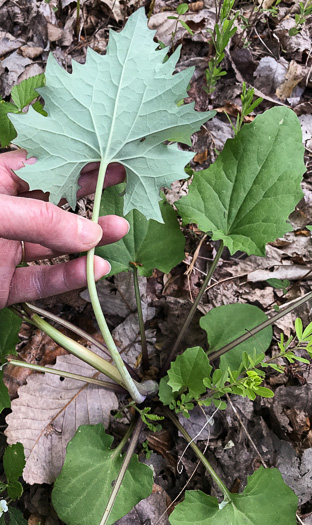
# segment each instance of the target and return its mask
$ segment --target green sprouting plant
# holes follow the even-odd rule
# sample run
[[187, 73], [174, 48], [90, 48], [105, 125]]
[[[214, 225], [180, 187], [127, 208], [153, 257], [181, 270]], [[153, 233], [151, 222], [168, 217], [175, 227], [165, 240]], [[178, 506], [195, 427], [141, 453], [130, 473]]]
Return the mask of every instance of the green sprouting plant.
[[267, 283], [271, 286], [276, 289], [280, 289], [283, 291], [283, 295], [285, 295], [287, 292], [290, 285], [290, 281], [286, 279], [284, 280], [279, 279], [275, 278], [270, 278], [272, 279], [267, 279]]
[[[224, 394], [233, 393], [249, 397], [273, 395], [270, 390], [262, 386], [264, 361], [274, 369], [275, 364], [263, 359], [271, 343], [273, 322], [312, 298], [312, 291], [269, 319], [258, 307], [237, 303], [213, 309], [201, 318], [200, 325], [207, 333], [208, 354], [200, 347], [190, 348], [176, 358], [185, 334], [225, 247], [232, 253], [239, 251], [264, 257], [266, 244], [289, 231], [288, 216], [302, 196], [300, 182], [305, 169], [300, 125], [295, 113], [285, 107], [277, 107], [257, 116], [251, 124], [242, 127], [234, 138], [228, 141], [214, 164], [208, 169], [194, 174], [188, 195], [175, 203], [184, 225], [193, 222], [217, 244], [217, 253], [195, 301], [163, 366], [161, 381], [135, 381], [126, 366], [107, 327], [98, 298], [93, 273], [94, 250], [89, 251], [87, 262], [88, 286], [94, 313], [114, 364], [110, 363], [59, 330], [58, 325], [98, 345], [92, 337], [67, 321], [28, 303], [0, 311], [0, 352], [2, 367], [7, 363], [61, 376], [129, 393], [136, 413], [120, 443], [112, 449], [113, 437], [105, 432], [102, 424], [80, 426], [68, 447], [62, 472], [56, 479], [52, 496], [54, 506], [60, 518], [68, 525], [112, 525], [152, 492], [153, 477], [151, 469], [138, 461], [135, 451], [143, 425], [155, 431], [159, 418], [169, 418], [185, 438], [225, 497], [222, 502], [199, 491], [187, 492], [184, 502], [178, 505], [170, 517], [170, 524], [195, 524], [239, 523], [244, 519], [253, 525], [294, 523], [298, 499], [283, 481], [277, 469], [258, 469], [249, 479], [243, 494], [232, 494], [177, 419], [175, 411], [188, 416], [194, 402], [204, 404], [214, 403], [217, 410], [225, 407]], [[97, 254], [111, 261], [111, 276], [123, 271], [131, 273], [136, 297], [142, 345], [143, 369], [150, 368], [138, 282], [139, 275], [149, 277], [155, 268], [167, 273], [184, 258], [184, 240], [175, 211], [160, 193], [160, 188], [187, 176], [183, 168], [191, 159], [192, 153], [180, 150], [174, 142], [190, 143], [190, 135], [213, 116], [214, 112], [196, 113], [191, 105], [178, 106], [176, 102], [184, 94], [193, 70], [173, 74], [178, 55], [178, 50], [163, 64], [166, 49], [157, 51], [143, 11], [139, 10], [132, 15], [121, 33], [111, 32], [107, 55], [101, 56], [89, 49], [85, 66], [73, 62], [73, 74], [63, 71], [50, 54], [46, 71], [46, 86], [38, 90], [45, 101], [46, 118], [30, 108], [27, 114], [9, 116], [18, 133], [15, 143], [37, 157], [37, 163], [23, 168], [22, 176], [32, 189], [48, 191], [54, 204], [65, 196], [74, 209], [80, 171], [88, 162], [99, 161], [100, 165], [92, 220], [97, 221], [100, 213], [124, 215], [131, 225], [129, 234], [113, 246], [97, 248]], [[42, 330], [71, 353], [112, 379], [109, 383], [94, 378], [21, 362], [7, 355], [14, 354], [22, 319]], [[102, 191], [107, 164], [113, 161], [123, 163], [127, 173], [127, 184]], [[300, 344], [310, 350], [311, 329], [301, 330], [297, 320], [296, 328]], [[5, 385], [0, 383], [0, 408], [10, 407], [10, 400]], [[281, 342], [285, 359], [299, 359], [294, 349]], [[213, 372], [211, 362], [220, 357], [220, 367]]]
[[231, 120], [227, 113], [225, 113], [234, 131], [235, 135], [239, 132], [243, 124], [244, 120], [254, 109], [260, 105], [264, 98], [258, 98], [253, 102], [254, 92], [254, 88], [247, 89], [245, 81], [242, 84], [242, 90], [241, 97], [242, 107], [239, 114], [238, 113], [235, 126], [233, 125]]
[[143, 454], [144, 452], [146, 459], [148, 459], [150, 458], [152, 454], [152, 450], [150, 449], [148, 445], [149, 445], [147, 440], [142, 443]]
[[169, 16], [166, 18], [176, 20], [174, 31], [172, 33], [172, 51], [174, 51], [174, 40], [177, 30], [179, 24], [181, 24], [191, 36], [193, 36], [193, 32], [190, 28], [187, 23], [180, 18], [183, 15], [188, 11], [189, 7], [187, 3], [183, 3], [178, 6], [177, 7], [176, 9], [178, 16]]
[[0, 129], [0, 147], [7, 147], [16, 137], [16, 132], [13, 125], [8, 117], [8, 113], [13, 113], [20, 114], [24, 108], [31, 104], [34, 110], [43, 115], [47, 115], [42, 105], [38, 99], [39, 95], [36, 89], [45, 86], [45, 78], [44, 73], [36, 76], [26, 79], [19, 84], [13, 87], [10, 96], [13, 102], [7, 102], [0, 97], [0, 120], [1, 124]]
[[271, 14], [272, 17], [277, 17], [279, 12], [279, 7], [278, 7], [281, 1], [282, 0], [277, 0], [269, 7], [271, 8], [261, 9], [259, 10], [264, 13], [268, 13]]
[[300, 13], [295, 14], [295, 21], [296, 25], [289, 30], [289, 36], [294, 36], [298, 34], [301, 30], [307, 19], [312, 13], [312, 2], [308, 0], [305, 1], [307, 2], [299, 2], [300, 12]]
[[226, 73], [220, 65], [225, 56], [224, 52], [230, 40], [236, 32], [237, 28], [233, 27], [237, 14], [231, 20], [230, 17], [235, 0], [224, 0], [220, 12], [220, 22], [215, 24], [214, 31], [207, 30], [211, 35], [211, 40], [214, 48], [215, 56], [211, 58], [205, 73], [206, 75], [206, 81], [207, 87], [204, 88], [209, 95], [213, 92], [220, 77], [226, 75]]

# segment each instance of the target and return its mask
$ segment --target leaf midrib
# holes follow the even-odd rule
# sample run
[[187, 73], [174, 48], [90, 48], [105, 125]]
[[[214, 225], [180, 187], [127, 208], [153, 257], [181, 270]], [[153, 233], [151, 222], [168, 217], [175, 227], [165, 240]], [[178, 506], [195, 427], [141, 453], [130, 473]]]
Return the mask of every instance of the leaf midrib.
[[[235, 222], [240, 211], [245, 202], [249, 195], [251, 189], [257, 180], [261, 173], [265, 164], [266, 164], [268, 158], [271, 153], [273, 148], [275, 147], [276, 141], [281, 130], [281, 127], [279, 126], [273, 141], [270, 145], [270, 147], [262, 163], [259, 167], [258, 172], [256, 176], [252, 182], [245, 196], [232, 220], [230, 225], [228, 225], [227, 232], [227, 236], [234, 232], [233, 228], [235, 228]], [[245, 154], [242, 148], [240, 156], [237, 163], [236, 170], [236, 174], [234, 183], [232, 187], [231, 195], [229, 203], [229, 209], [232, 209], [232, 201], [234, 193], [234, 188], [238, 182], [237, 178], [239, 159]], [[246, 216], [258, 203], [258, 202], [241, 217], [239, 218], [238, 225]], [[276, 183], [276, 179], [268, 189], [268, 190]]]

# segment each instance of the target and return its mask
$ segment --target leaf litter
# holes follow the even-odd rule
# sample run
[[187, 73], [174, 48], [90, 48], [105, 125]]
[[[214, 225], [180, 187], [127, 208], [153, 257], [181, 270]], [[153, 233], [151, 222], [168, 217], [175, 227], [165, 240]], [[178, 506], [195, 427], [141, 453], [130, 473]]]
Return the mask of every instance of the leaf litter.
[[[91, 45], [95, 51], [105, 52], [108, 36], [108, 27], [120, 27], [131, 11], [141, 6], [142, 2], [85, 1], [83, 16], [80, 23], [81, 37], [79, 44], [75, 33], [75, 4], [64, 1], [57, 12], [52, 11], [53, 4], [29, 2], [28, 6], [8, 0], [0, 3], [0, 30], [6, 33], [1, 42], [3, 46], [2, 73], [0, 83], [1, 96], [7, 95], [16, 81], [32, 66], [43, 69], [47, 58], [47, 49], [51, 48], [58, 61], [70, 71], [72, 58], [84, 63], [86, 45]], [[247, 80], [266, 96], [264, 104], [271, 106], [274, 99], [278, 103], [277, 90], [282, 89], [284, 102], [293, 106], [296, 111], [302, 111], [301, 122], [305, 144], [309, 151], [311, 142], [309, 99], [311, 84], [311, 61], [310, 52], [311, 28], [309, 24], [295, 37], [289, 37], [288, 30], [294, 25], [292, 12], [283, 4], [273, 33], [267, 21], [272, 21], [270, 13], [263, 13], [249, 35], [249, 53], [240, 48], [230, 48], [226, 65], [227, 75], [221, 79], [212, 97], [213, 109], [224, 106], [226, 99], [236, 105], [242, 79]], [[308, 480], [311, 444], [309, 425], [310, 417], [307, 400], [311, 397], [311, 382], [304, 372], [293, 370], [291, 378], [286, 384], [277, 386], [274, 400], [261, 400], [261, 406], [234, 397], [233, 401], [245, 418], [249, 433], [270, 466], [278, 466], [286, 481], [296, 492], [306, 513], [311, 510], [311, 488]], [[311, 262], [310, 238], [304, 235], [304, 227], [311, 223], [310, 209], [311, 173], [307, 172], [303, 186], [306, 205], [300, 204], [292, 220], [294, 232], [283, 235], [284, 246], [268, 245], [266, 258], [225, 255], [215, 279], [230, 279], [211, 289], [200, 308], [205, 312], [209, 311], [212, 304], [219, 306], [242, 300], [267, 309], [272, 298], [283, 303], [289, 296], [267, 286], [265, 277], [288, 278], [295, 287], [294, 294], [298, 297], [311, 287], [312, 278], [302, 279], [304, 271], [308, 272]], [[150, 323], [156, 318], [158, 353], [165, 350], [164, 340], [179, 330], [179, 314], [184, 304], [186, 312], [190, 289], [194, 298], [198, 290], [197, 284], [201, 279], [204, 259], [198, 259], [189, 280], [181, 273], [175, 287], [167, 288], [173, 295], [164, 294], [165, 277], [159, 272], [148, 279], [148, 303], [153, 303], [154, 310], [148, 316]], [[227, 472], [229, 485], [252, 474], [254, 466], [258, 460], [229, 407], [225, 412], [216, 414], [223, 433], [219, 436], [210, 436], [210, 459], [223, 475]], [[203, 6], [196, 14], [193, 40], [185, 30], [176, 34], [176, 41], [182, 44], [181, 65], [196, 64], [196, 71], [191, 83], [189, 94], [195, 98], [196, 109], [207, 110], [207, 98], [202, 89], [207, 44], [201, 22], [207, 20], [207, 8], [211, 17], [215, 6], [205, 1]], [[130, 308], [121, 309], [123, 298], [114, 312], [111, 308], [118, 294], [117, 287], [122, 288], [124, 282], [124, 294], [131, 288], [128, 274], [121, 274], [108, 281], [103, 281], [103, 305], [113, 295], [111, 303], [106, 303], [117, 335], [124, 332], [117, 328], [128, 319], [129, 327], [133, 317], [134, 303], [129, 300]], [[220, 139], [215, 135], [211, 142], [213, 150], [215, 140], [220, 152], [231, 128], [222, 111], [218, 116], [220, 123]], [[163, 23], [180, 2], [164, 2], [156, 0], [153, 17], [160, 13]], [[133, 509], [120, 523], [145, 523], [141, 516], [152, 516], [154, 511], [147, 507], [145, 514]], [[285, 89], [286, 76], [290, 71], [291, 61], [295, 61], [300, 79]], [[210, 147], [207, 143], [207, 132], [201, 130], [197, 134], [202, 140], [201, 152]], [[171, 450], [174, 455], [186, 446], [181, 437]], [[133, 343], [133, 334], [129, 334], [120, 335], [123, 345]], [[299, 440], [297, 426], [304, 416], [307, 421]], [[280, 329], [290, 330], [293, 319], [291, 314]], [[210, 242], [206, 240], [199, 257], [206, 257]], [[272, 73], [259, 68], [265, 61], [270, 63]], [[308, 323], [310, 312], [307, 308], [299, 313]], [[166, 483], [166, 490], [174, 496], [174, 483]], [[34, 51], [34, 55], [22, 49], [26, 42]], [[196, 341], [195, 327], [190, 332], [188, 339]], [[170, 45], [172, 35], [164, 30], [164, 35]], [[195, 170], [202, 169], [202, 164], [191, 162]], [[187, 450], [186, 461], [193, 462], [193, 456]], [[206, 490], [209, 483], [208, 479], [199, 481]], [[302, 374], [307, 382], [302, 385], [298, 378]], [[54, 308], [62, 311], [62, 304], [54, 303]], [[211, 132], [216, 134], [214, 123], [210, 122]], [[254, 278], [258, 270], [267, 274]], [[187, 14], [187, 20], [195, 19], [195, 15]], [[59, 40], [52, 26], [59, 29]], [[256, 83], [262, 75], [264, 79], [261, 85]], [[298, 411], [291, 414], [288, 408], [292, 407]], [[281, 332], [277, 326], [274, 330], [277, 336]], [[198, 430], [198, 420], [194, 428], [194, 435]], [[150, 337], [154, 348], [154, 332]], [[220, 298], [220, 286], [225, 294]], [[19, 397], [25, 387], [19, 387]], [[234, 45], [240, 35], [239, 31], [234, 40]], [[81, 305], [75, 314], [80, 315]], [[308, 525], [308, 517], [302, 520]]]

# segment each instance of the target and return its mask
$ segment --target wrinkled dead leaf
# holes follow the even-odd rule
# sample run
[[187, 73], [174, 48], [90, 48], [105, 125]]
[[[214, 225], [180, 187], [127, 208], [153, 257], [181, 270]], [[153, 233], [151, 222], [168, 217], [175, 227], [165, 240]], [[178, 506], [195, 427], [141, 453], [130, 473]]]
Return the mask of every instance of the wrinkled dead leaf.
[[285, 81], [276, 89], [276, 94], [280, 100], [285, 100], [291, 97], [293, 91], [298, 84], [305, 76], [305, 68], [296, 62], [297, 61], [292, 60], [289, 65], [289, 67], [285, 77]]
[[[20, 442], [24, 445], [26, 460], [26, 464], [23, 475], [25, 481], [30, 484], [39, 483], [53, 483], [60, 472], [65, 459], [66, 447], [80, 425], [102, 423], [106, 429], [110, 422], [110, 411], [118, 409], [118, 401], [114, 392], [96, 385], [87, 384], [82, 382], [49, 374], [33, 374], [28, 378], [27, 385], [19, 389], [19, 397], [12, 402], [12, 413], [8, 415], [6, 419], [8, 426], [5, 432], [9, 444]], [[59, 356], [53, 368], [91, 377], [96, 373], [93, 368], [72, 355]], [[108, 380], [104, 375], [98, 374], [97, 379]], [[100, 352], [96, 348], [92, 348], [96, 352]]]
[[308, 31], [304, 26], [301, 30], [297, 35], [293, 36], [289, 36], [289, 30], [296, 26], [294, 18], [289, 17], [282, 20], [277, 26], [274, 33], [281, 43], [282, 47], [292, 59], [302, 61], [302, 56], [304, 52], [308, 53], [311, 47], [311, 41], [310, 36]]
[[254, 86], [261, 91], [266, 94], [271, 96], [275, 95], [277, 89], [284, 83], [287, 70], [288, 66], [288, 62], [283, 58], [277, 61], [276, 59], [270, 56], [267, 56], [261, 59], [254, 73], [255, 79]]
[[0, 78], [0, 90], [3, 96], [9, 95], [14, 84], [18, 83], [19, 77], [23, 74], [26, 67], [27, 66], [32, 63], [30, 59], [22, 56], [16, 51], [10, 55], [2, 61], [1, 65], [7, 73]]
[[4, 31], [0, 31], [0, 57], [5, 56], [5, 55], [18, 49], [22, 46], [23, 42], [22, 40], [17, 39], [12, 35], [9, 33]]
[[[156, 31], [156, 36], [157, 40], [162, 42], [167, 46], [172, 46], [172, 34], [175, 33], [174, 38], [174, 44], [180, 43], [185, 38], [192, 37], [181, 24], [177, 24], [175, 19], [168, 19], [169, 16], [177, 16], [176, 11], [165, 11], [152, 15], [148, 23], [149, 28]], [[208, 28], [213, 30], [215, 14], [214, 14], [213, 10], [203, 9], [198, 12], [188, 12], [184, 15], [180, 15], [180, 19], [188, 25], [195, 34], [193, 35], [192, 40], [197, 41], [208, 42], [211, 37], [207, 30]]]

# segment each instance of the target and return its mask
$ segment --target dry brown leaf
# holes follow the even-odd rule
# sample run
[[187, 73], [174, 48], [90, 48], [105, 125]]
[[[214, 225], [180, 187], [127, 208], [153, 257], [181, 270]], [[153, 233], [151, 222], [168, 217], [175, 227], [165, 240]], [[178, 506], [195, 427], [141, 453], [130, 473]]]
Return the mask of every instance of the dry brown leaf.
[[101, 0], [111, 11], [114, 18], [117, 22], [124, 20], [124, 14], [123, 7], [120, 3], [120, 0]]
[[[9, 444], [20, 442], [24, 445], [26, 460], [26, 464], [23, 475], [26, 482], [30, 484], [39, 483], [53, 483], [60, 472], [65, 459], [66, 447], [80, 425], [103, 423], [105, 428], [109, 427], [111, 410], [118, 409], [118, 401], [115, 393], [99, 386], [85, 383], [71, 379], [49, 374], [33, 374], [28, 379], [27, 384], [19, 389], [19, 398], [12, 402], [12, 413], [7, 416], [7, 422], [8, 426], [5, 432]], [[53, 368], [91, 377], [96, 373], [93, 368], [72, 355], [59, 356]], [[96, 378], [107, 380], [104, 375], [100, 374]], [[92, 348], [96, 352], [100, 352], [96, 349]]]
[[276, 94], [280, 100], [285, 100], [290, 97], [293, 91], [298, 84], [305, 76], [305, 68], [296, 62], [297, 61], [292, 60], [289, 65], [289, 67], [285, 77], [286, 79], [276, 90]]
[[[169, 16], [177, 16], [176, 11], [164, 11], [151, 16], [148, 25], [150, 29], [157, 30], [156, 35], [157, 40], [162, 42], [167, 46], [172, 46], [172, 33], [175, 33], [174, 41], [175, 43], [180, 42], [184, 37], [191, 37], [185, 28], [174, 19], [168, 19]], [[195, 34], [193, 35], [192, 40], [208, 42], [210, 35], [206, 29], [213, 29], [214, 25], [214, 15], [212, 11], [207, 9], [203, 9], [199, 12], [188, 12], [178, 18], [187, 24]]]
[[47, 23], [48, 39], [51, 43], [52, 42], [60, 40], [63, 36], [64, 32], [63, 29], [60, 28], [56, 26], [49, 22]]

